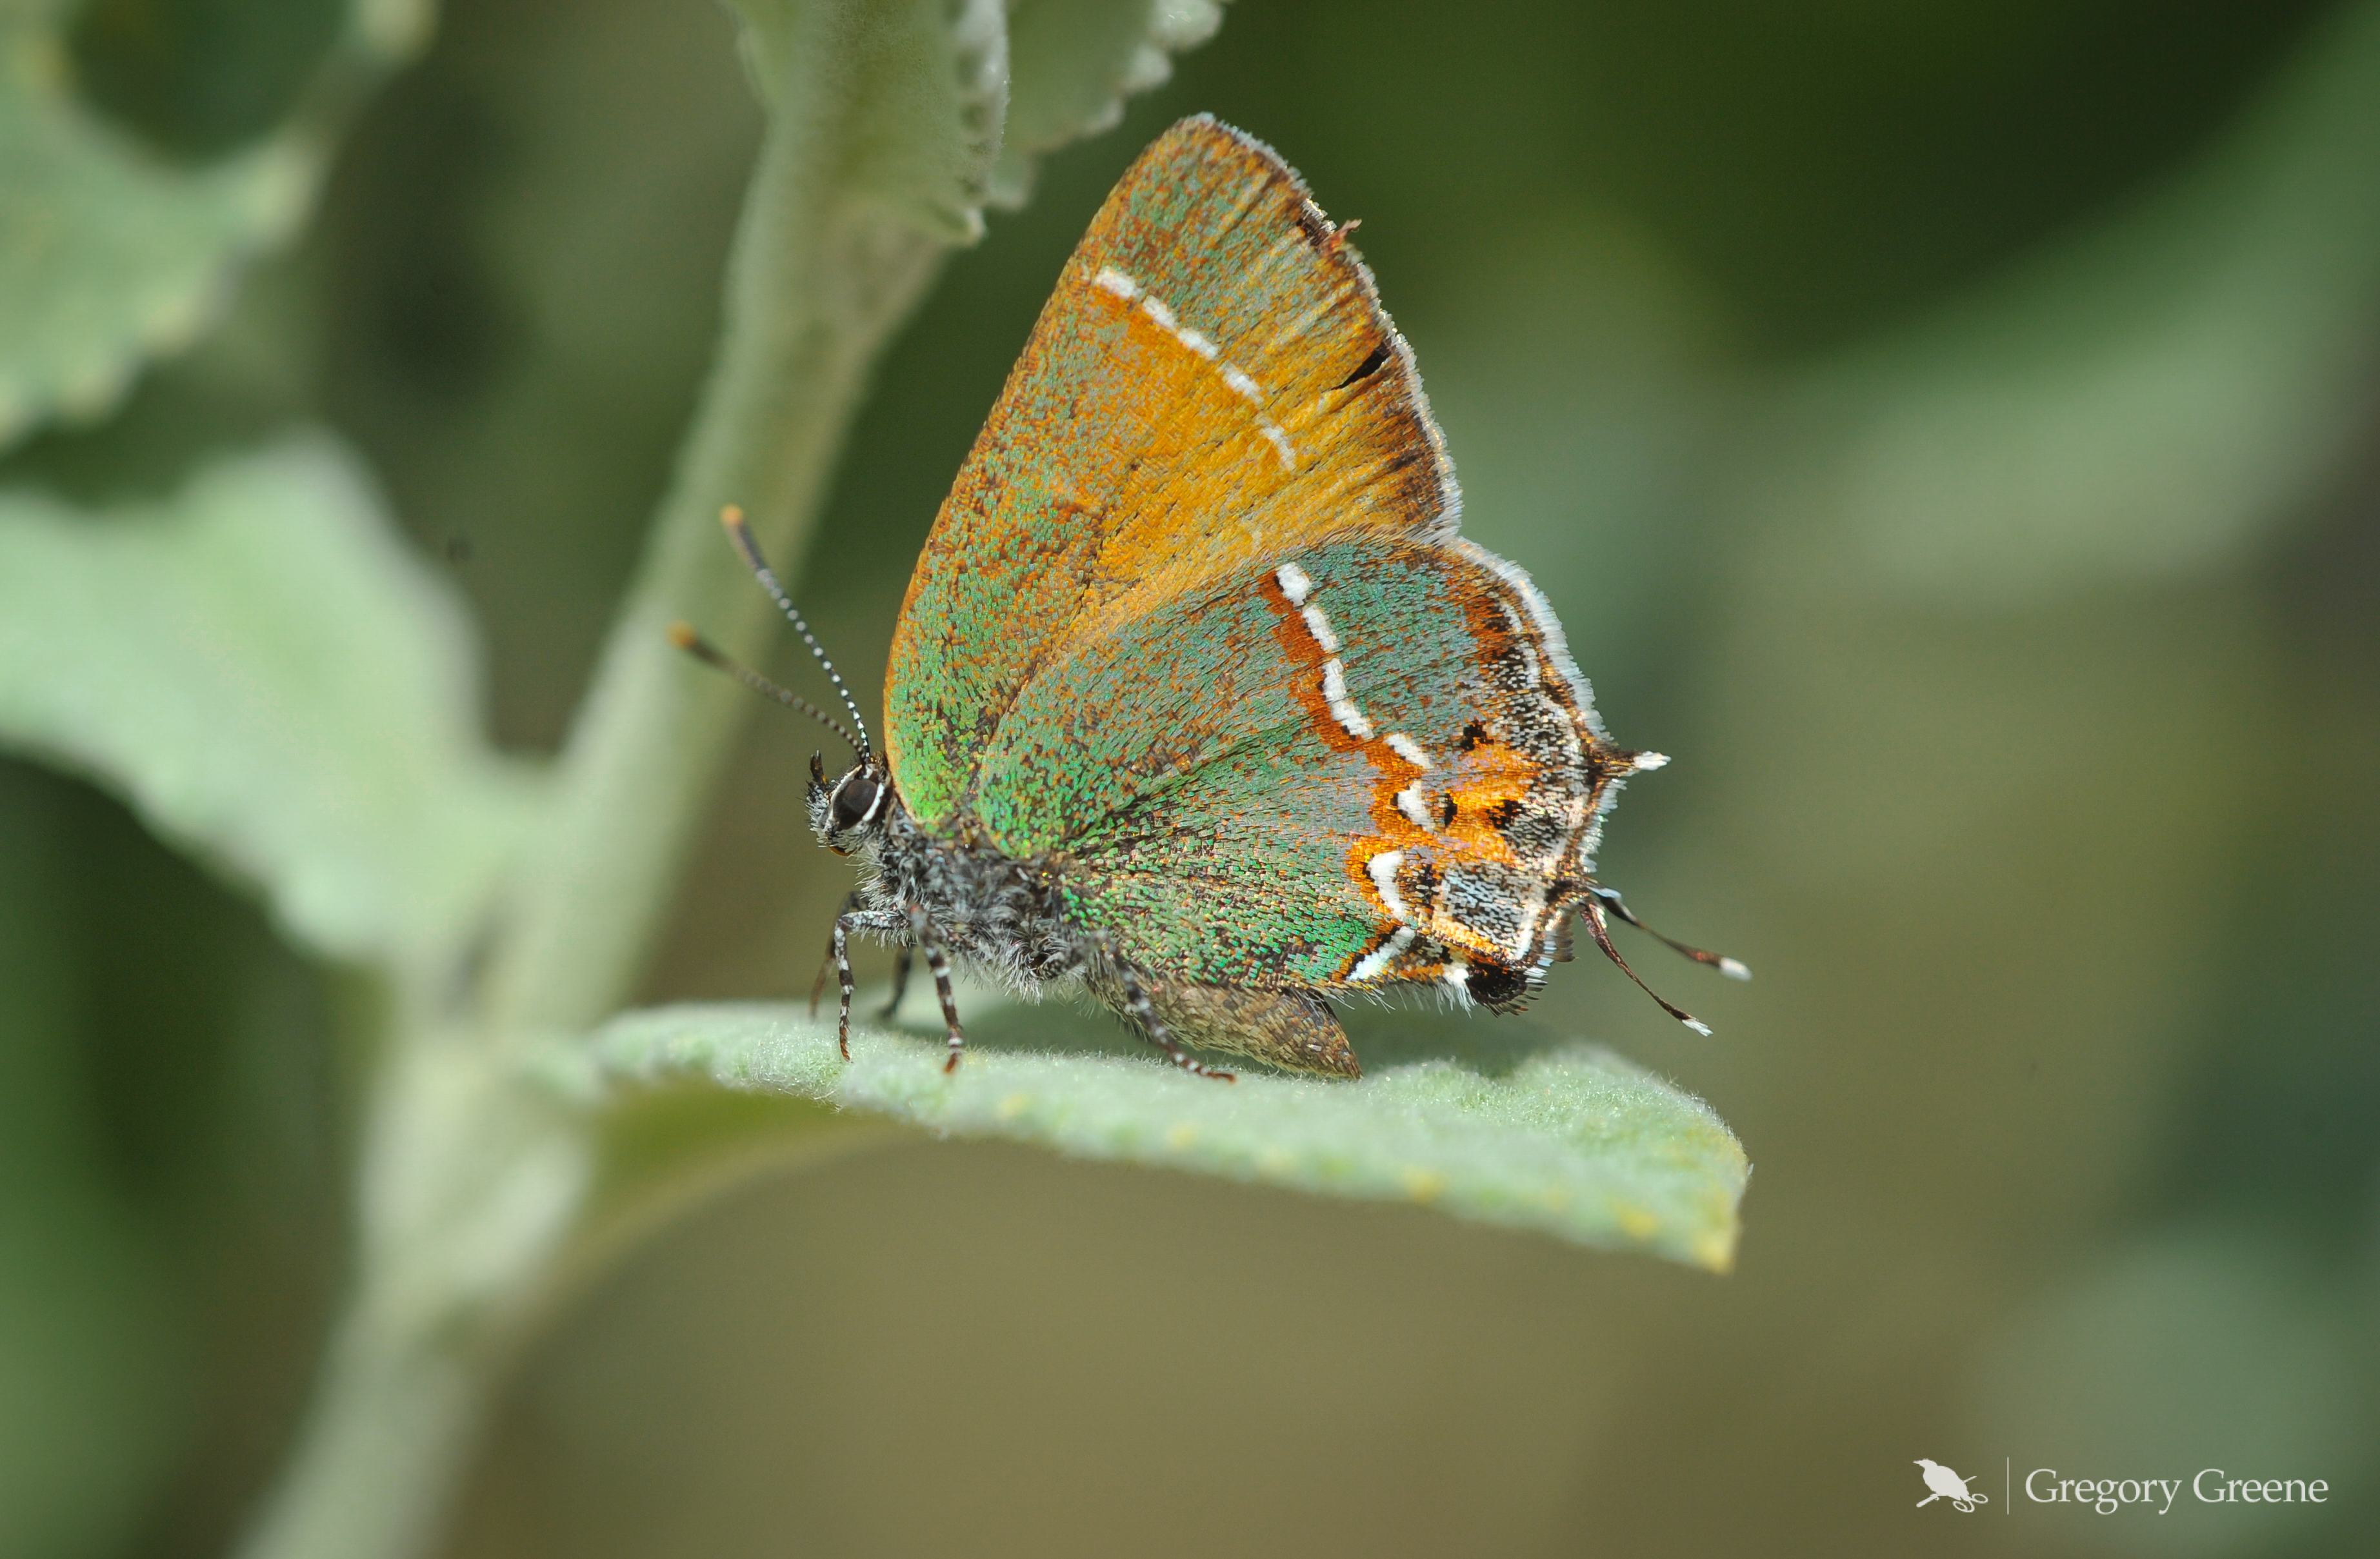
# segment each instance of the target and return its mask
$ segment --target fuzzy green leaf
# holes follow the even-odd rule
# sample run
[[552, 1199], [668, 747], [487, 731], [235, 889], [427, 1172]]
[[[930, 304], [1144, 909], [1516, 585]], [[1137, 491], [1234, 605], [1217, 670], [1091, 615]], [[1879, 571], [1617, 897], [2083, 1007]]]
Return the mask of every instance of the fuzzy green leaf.
[[1608, 1051], [1460, 1019], [1392, 1013], [1357, 1037], [1372, 1071], [1353, 1084], [1244, 1071], [1233, 1084], [1196, 1078], [1095, 1037], [1115, 1026], [1053, 1008], [992, 1009], [969, 1002], [974, 1045], [956, 1073], [945, 1074], [939, 1042], [880, 1031], [855, 1031], [850, 1063], [838, 1057], [832, 1023], [783, 1006], [691, 1006], [631, 1013], [613, 1021], [568, 1062], [614, 1084], [702, 1077], [732, 1089], [794, 1095], [885, 1116], [945, 1135], [1026, 1141], [1075, 1156], [1162, 1166], [1341, 1196], [1422, 1203], [1468, 1220], [1533, 1228], [1590, 1247], [1637, 1250], [1724, 1272], [1732, 1263], [1748, 1164], [1741, 1146], [1707, 1106]]
[[[729, 0], [744, 24], [740, 43], [755, 90], [772, 113], [799, 113], [837, 124], [831, 169], [846, 187], [887, 199], [933, 236], [965, 243], [979, 236], [985, 205], [1014, 209], [1026, 203], [1038, 156], [1118, 123], [1126, 98], [1169, 79], [1172, 55], [1204, 42], [1220, 25], [1223, 0], [972, 0], [884, 6], [867, 0]], [[810, 66], [825, 58], [848, 59], [853, 67], [823, 79]], [[851, 115], [850, 104], [868, 104], [868, 114]]]
[[159, 833], [258, 885], [292, 935], [326, 952], [425, 969], [453, 957], [476, 928], [498, 873], [519, 843], [541, 790], [526, 770], [487, 751], [478, 732], [477, 661], [468, 622], [451, 592], [404, 549], [354, 459], [322, 435], [310, 435], [202, 470], [165, 504], [91, 515], [32, 491], [0, 491], [0, 743], [82, 770], [124, 795]]
[[997, 0], [730, 0], [742, 23], [739, 43], [754, 89], [773, 117], [803, 144], [808, 156], [800, 178], [814, 190], [832, 190], [832, 204], [845, 208], [873, 205], [892, 211], [919, 232], [950, 244], [977, 239], [1006, 105], [1007, 62], [1004, 28]]
[[414, 50], [428, 31], [429, 9], [419, 0], [353, 0], [340, 36], [285, 124], [226, 155], [193, 165], [145, 148], [79, 97], [66, 31], [79, 7], [67, 0], [0, 6], [0, 447], [49, 416], [91, 418], [115, 405], [146, 359], [187, 347], [222, 309], [237, 267], [291, 236], [310, 202], [331, 152], [332, 133], [359, 85]]
[[1171, 56], [1206, 42], [1221, 24], [1222, 0], [1010, 0], [1007, 18], [1010, 74], [1008, 118], [991, 187], [992, 204], [1019, 207], [1029, 195], [1037, 158], [1072, 140], [1110, 128], [1121, 119], [1125, 98], [1161, 84], [1171, 77]]

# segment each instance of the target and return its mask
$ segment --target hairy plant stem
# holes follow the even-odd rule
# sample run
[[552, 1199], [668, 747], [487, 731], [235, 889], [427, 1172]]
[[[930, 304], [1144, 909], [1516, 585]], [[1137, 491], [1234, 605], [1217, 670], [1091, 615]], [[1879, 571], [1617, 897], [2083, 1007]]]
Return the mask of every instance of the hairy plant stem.
[[699, 814], [753, 700], [742, 690], [686, 662], [667, 643], [667, 624], [688, 619], [740, 658], [759, 659], [776, 631], [774, 613], [719, 531], [721, 505], [741, 504], [790, 583], [873, 361], [966, 229], [883, 197], [883, 148], [888, 58], [929, 92], [952, 93], [950, 73], [901, 55], [949, 22], [929, 5], [908, 35], [868, 25], [876, 14], [856, 0], [820, 0], [786, 8], [764, 92], [772, 112], [729, 260], [719, 349], [667, 494], [563, 758], [557, 810], [505, 910], [473, 1009], [434, 1022], [434, 1001], [401, 1001], [385, 1029], [362, 1157], [358, 1272], [292, 1457], [242, 1548], [248, 1559], [412, 1559], [431, 1542], [483, 1422], [494, 1383], [553, 1277], [588, 1197], [593, 1154], [591, 1122], [520, 1067], [534, 1037], [587, 1029], [619, 1007], [637, 982]]
[[491, 1389], [536, 1310], [543, 1278], [568, 1237], [592, 1177], [592, 1152], [584, 1125], [555, 1094], [522, 1087], [475, 1033], [443, 1031], [418, 1034], [387, 1057], [365, 1133], [355, 1296], [330, 1337], [309, 1416], [282, 1479], [242, 1549], [250, 1559], [410, 1559], [431, 1543], [478, 1435]]
[[684, 660], [664, 637], [673, 620], [694, 622], [733, 655], [757, 660], [772, 639], [778, 618], [720, 533], [721, 507], [742, 505], [789, 587], [872, 362], [930, 284], [949, 246], [883, 209], [853, 198], [838, 181], [849, 115], [836, 113], [830, 70], [805, 56], [773, 118], [734, 247], [718, 358], [639, 569], [617, 618], [563, 760], [561, 801], [542, 856], [514, 903], [492, 973], [488, 1017], [495, 1033], [577, 1030], [611, 1014], [632, 991], [672, 898], [689, 836], [754, 701], [746, 691]]

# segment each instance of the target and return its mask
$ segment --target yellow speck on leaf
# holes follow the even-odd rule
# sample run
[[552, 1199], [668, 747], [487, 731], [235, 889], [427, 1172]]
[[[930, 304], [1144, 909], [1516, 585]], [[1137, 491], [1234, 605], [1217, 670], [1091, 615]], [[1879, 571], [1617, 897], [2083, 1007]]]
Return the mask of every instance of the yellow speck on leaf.
[[1630, 1203], [1614, 1203], [1613, 1213], [1621, 1227], [1631, 1239], [1646, 1239], [1660, 1227], [1660, 1221], [1657, 1215], [1645, 1209]]
[[1709, 1229], [1697, 1236], [1693, 1242], [1694, 1260], [1711, 1272], [1724, 1274], [1732, 1271], [1734, 1256], [1734, 1240], [1731, 1230]]
[[1424, 1203], [1431, 1202], [1445, 1190], [1447, 1183], [1446, 1177], [1439, 1172], [1416, 1166], [1408, 1166], [1401, 1172], [1400, 1178], [1406, 1194], [1414, 1201]]

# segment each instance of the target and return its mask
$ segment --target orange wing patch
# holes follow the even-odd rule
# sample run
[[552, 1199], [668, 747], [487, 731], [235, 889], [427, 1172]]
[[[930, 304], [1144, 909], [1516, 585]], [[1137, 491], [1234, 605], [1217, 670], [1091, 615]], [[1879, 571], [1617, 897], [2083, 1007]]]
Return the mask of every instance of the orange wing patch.
[[[1349, 842], [1346, 874], [1380, 921], [1380, 937], [1341, 973], [1349, 982], [1441, 979], [1476, 957], [1504, 964], [1525, 964], [1533, 955], [1569, 843], [1550, 859], [1524, 859], [1509, 830], [1525, 809], [1544, 806], [1549, 788], [1569, 794], [1579, 776], [1548, 774], [1543, 759], [1498, 736], [1484, 720], [1469, 724], [1450, 752], [1434, 754], [1405, 731], [1381, 731], [1348, 691], [1335, 628], [1297, 562], [1275, 569], [1259, 588], [1279, 615], [1275, 636], [1296, 672], [1292, 690], [1315, 733], [1333, 751], [1361, 755], [1377, 773], [1369, 811], [1374, 831]], [[1512, 926], [1500, 935], [1475, 919], [1446, 888], [1457, 875], [1475, 880], [1493, 875], [1513, 912]], [[1604, 771], [1592, 761], [1593, 733], [1580, 731], [1587, 780], [1561, 822], [1565, 837], [1579, 833]], [[1574, 713], [1531, 692], [1540, 707], [1525, 717], [1510, 697], [1482, 714], [1499, 725], [1520, 717], [1578, 723]]]

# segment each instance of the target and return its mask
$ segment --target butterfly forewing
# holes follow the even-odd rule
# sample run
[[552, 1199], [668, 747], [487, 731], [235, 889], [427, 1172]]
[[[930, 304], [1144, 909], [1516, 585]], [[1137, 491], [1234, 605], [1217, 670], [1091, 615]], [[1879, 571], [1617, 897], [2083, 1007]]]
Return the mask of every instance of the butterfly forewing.
[[913, 577], [888, 668], [887, 750], [912, 816], [931, 831], [967, 831], [981, 755], [1025, 686], [1075, 642], [1300, 547], [1347, 535], [1439, 539], [1452, 535], [1458, 508], [1453, 478], [1406, 348], [1379, 308], [1367, 272], [1276, 154], [1241, 133], [1201, 117], [1178, 124], [1144, 153], [1112, 192], [1067, 266], [938, 518]]

